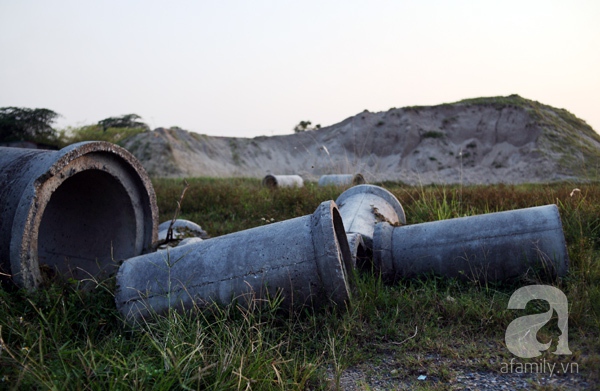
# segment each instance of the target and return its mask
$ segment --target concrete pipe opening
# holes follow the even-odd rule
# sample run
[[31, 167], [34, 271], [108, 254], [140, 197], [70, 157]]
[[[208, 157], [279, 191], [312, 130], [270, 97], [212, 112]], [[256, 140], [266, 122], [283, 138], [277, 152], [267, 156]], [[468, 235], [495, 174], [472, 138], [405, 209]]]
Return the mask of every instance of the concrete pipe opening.
[[263, 178], [262, 185], [265, 187], [272, 189], [282, 187], [303, 187], [303, 180], [301, 176], [297, 175], [274, 175], [268, 174]]
[[116, 260], [127, 258], [131, 255], [142, 251], [141, 243], [137, 234], [135, 213], [132, 201], [123, 186], [110, 175], [99, 170], [90, 170], [79, 173], [68, 179], [53, 193], [46, 207], [39, 227], [38, 246], [38, 261], [41, 267], [46, 265], [63, 275], [79, 279], [98, 275], [112, 263], [112, 257]]
[[71, 145], [59, 151], [19, 150], [5, 148], [0, 162], [0, 200], [4, 206], [0, 228], [0, 257], [3, 269], [10, 269], [12, 280], [17, 286], [32, 289], [37, 288], [44, 278], [59, 275], [80, 280], [90, 278], [104, 278], [118, 269], [118, 261], [142, 254], [156, 240], [157, 224], [157, 209], [155, 195], [149, 178], [137, 160], [126, 150], [106, 142], [89, 142]]

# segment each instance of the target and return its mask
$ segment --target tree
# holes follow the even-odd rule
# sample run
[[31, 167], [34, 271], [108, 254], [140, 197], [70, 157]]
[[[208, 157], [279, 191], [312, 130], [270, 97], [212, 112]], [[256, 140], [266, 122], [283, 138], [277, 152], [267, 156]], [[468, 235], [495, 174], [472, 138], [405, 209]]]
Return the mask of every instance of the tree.
[[307, 130], [321, 129], [321, 124], [318, 124], [314, 127], [309, 126], [312, 124], [311, 121], [300, 121], [299, 124], [294, 127], [294, 132], [297, 133], [303, 132]]
[[98, 126], [102, 127], [103, 131], [105, 131], [109, 128], [129, 128], [142, 129], [149, 130], [149, 126], [145, 123], [139, 120], [143, 118], [136, 114], [128, 114], [117, 117], [110, 117], [102, 120], [98, 122]]
[[52, 110], [41, 108], [32, 109], [30, 108], [8, 107], [2, 107], [0, 110], [0, 142], [23, 141], [32, 141], [46, 143], [54, 143], [58, 140], [56, 132], [51, 125], [60, 115]]

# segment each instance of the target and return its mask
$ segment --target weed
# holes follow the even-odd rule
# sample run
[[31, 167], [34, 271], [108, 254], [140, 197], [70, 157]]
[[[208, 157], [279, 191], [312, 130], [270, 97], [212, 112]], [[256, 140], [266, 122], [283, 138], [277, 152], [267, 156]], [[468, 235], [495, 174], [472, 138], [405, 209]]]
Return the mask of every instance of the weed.
[[[114, 304], [115, 278], [84, 282], [92, 287], [81, 291], [79, 281], [53, 282], [46, 289], [31, 293], [0, 286], [0, 389], [266, 389], [336, 389], [348, 367], [363, 365], [386, 369], [371, 375], [403, 383], [423, 374], [447, 383], [465, 372], [499, 372], [499, 363], [513, 358], [504, 345], [504, 332], [516, 314], [506, 306], [518, 283], [479, 284], [428, 275], [387, 286], [375, 273], [357, 273], [353, 306], [346, 312], [330, 309], [281, 315], [276, 298], [264, 304], [212, 306], [183, 313], [170, 311], [135, 328], [125, 325]], [[547, 351], [543, 357], [548, 360], [572, 360], [578, 362], [580, 371], [590, 382], [599, 382], [600, 340], [600, 187], [597, 183], [475, 186], [409, 186], [388, 182], [384, 185], [401, 201], [409, 224], [557, 203], [559, 208], [570, 259], [570, 273], [556, 284], [569, 298], [569, 346], [574, 355], [558, 357]], [[323, 200], [336, 199], [343, 190], [332, 187], [321, 188], [310, 183], [302, 188], [287, 188], [274, 192], [262, 188], [258, 179], [189, 178], [179, 217], [198, 222], [214, 237], [264, 224], [272, 219], [279, 221], [312, 213]], [[154, 179], [161, 221], [172, 219], [183, 187], [183, 179]], [[541, 340], [557, 339], [552, 325], [539, 331]], [[536, 305], [524, 311], [538, 312]]]
[[98, 125], [88, 125], [90, 126], [72, 127], [62, 130], [61, 141], [61, 147], [71, 144], [84, 141], [105, 141], [120, 145], [122, 145], [125, 140], [138, 134], [147, 132], [148, 130], [144, 128], [108, 128], [104, 129]]

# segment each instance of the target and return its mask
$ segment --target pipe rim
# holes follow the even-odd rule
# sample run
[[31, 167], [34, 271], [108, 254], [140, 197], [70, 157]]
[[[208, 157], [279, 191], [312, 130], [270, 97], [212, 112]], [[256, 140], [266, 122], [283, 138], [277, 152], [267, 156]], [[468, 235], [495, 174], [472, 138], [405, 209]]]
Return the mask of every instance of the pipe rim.
[[550, 208], [555, 215], [555, 218], [558, 223], [558, 225], [561, 229], [562, 233], [559, 237], [560, 245], [564, 257], [562, 257], [562, 262], [559, 262], [559, 260], [552, 259], [552, 265], [554, 268], [554, 277], [563, 277], [567, 274], [569, 267], [569, 263], [570, 263], [568, 250], [564, 233], [564, 228], [558, 207], [555, 203], [547, 205], [530, 208], [529, 209], [539, 208], [540, 211], [544, 208]]
[[318, 273], [325, 292], [330, 300], [337, 305], [350, 305], [352, 288], [354, 284], [353, 277], [352, 258], [342, 220], [336, 205], [333, 201], [322, 202], [312, 216], [313, 236], [313, 242]]
[[[130, 152], [119, 146], [103, 141], [90, 141], [73, 144], [56, 152], [42, 175], [31, 179], [23, 191], [23, 195], [17, 206], [17, 213], [21, 212], [25, 218], [15, 219], [13, 223], [13, 232], [19, 232], [18, 237], [10, 242], [10, 260], [13, 280], [16, 284], [29, 290], [36, 289], [42, 281], [38, 256], [39, 233], [45, 211], [55, 193], [65, 182], [79, 174], [94, 170], [108, 174], [118, 183], [122, 184], [119, 180], [124, 178], [142, 186], [131, 190], [134, 192], [143, 191], [138, 200], [131, 199], [132, 203], [138, 203], [143, 213], [136, 219], [136, 242], [141, 241], [140, 253], [156, 239], [158, 212], [155, 193], [150, 179], [138, 160]], [[96, 162], [91, 159], [94, 155], [115, 158], [114, 167], [109, 164], [94, 168]], [[78, 169], [72, 165], [79, 161], [84, 167]], [[137, 232], [142, 230], [141, 237]], [[123, 178], [118, 177], [121, 173]], [[141, 203], [147, 201], [146, 205]]]
[[343, 192], [335, 201], [336, 205], [341, 205], [350, 197], [360, 194], [368, 193], [380, 197], [392, 207], [398, 216], [399, 222], [404, 225], [406, 224], [406, 219], [404, 209], [399, 201], [391, 192], [381, 187], [368, 184], [354, 186]]

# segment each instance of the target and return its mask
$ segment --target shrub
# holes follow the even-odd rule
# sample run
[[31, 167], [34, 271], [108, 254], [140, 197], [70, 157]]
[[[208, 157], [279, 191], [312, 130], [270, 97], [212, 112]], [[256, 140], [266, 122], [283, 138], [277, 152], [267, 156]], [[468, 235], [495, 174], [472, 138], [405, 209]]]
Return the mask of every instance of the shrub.
[[442, 132], [436, 131], [428, 131], [424, 133], [423, 133], [422, 137], [425, 138], [442, 138], [446, 135]]
[[141, 133], [149, 131], [145, 128], [108, 128], [104, 130], [100, 125], [87, 125], [89, 126], [75, 127], [70, 127], [62, 131], [61, 137], [61, 144], [66, 145], [84, 141], [105, 141], [117, 144], [121, 144], [126, 139]]

